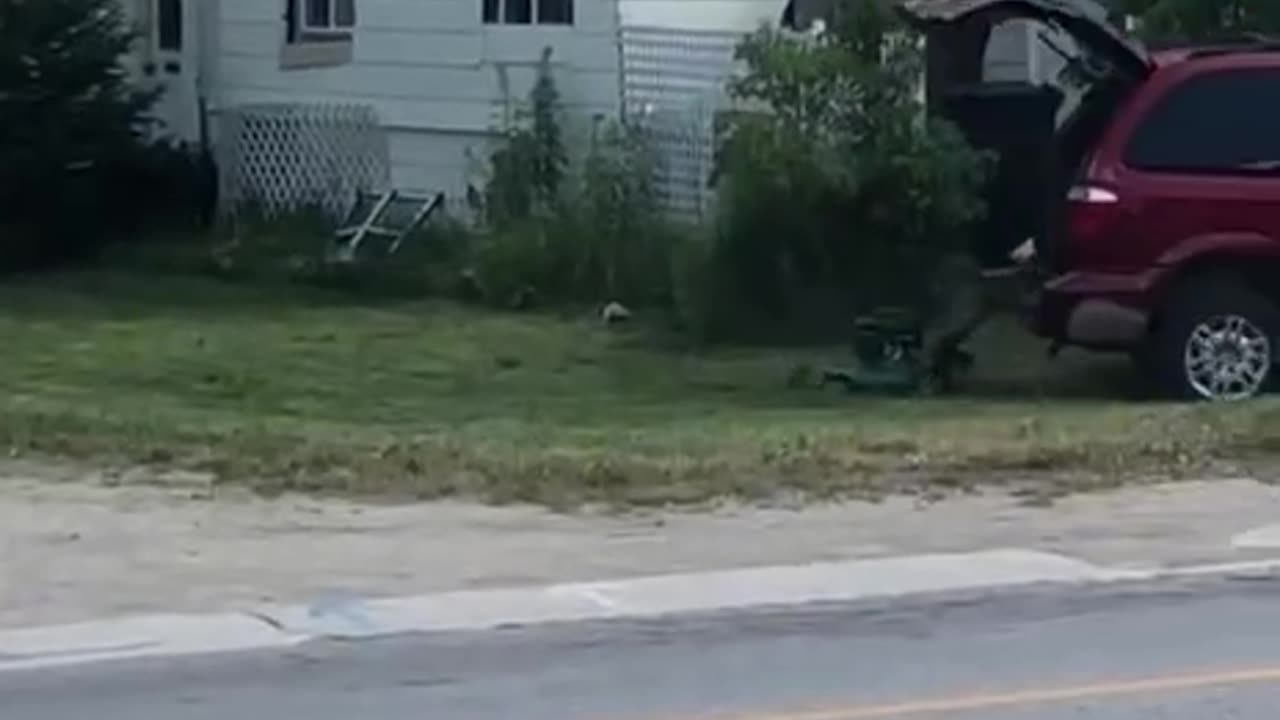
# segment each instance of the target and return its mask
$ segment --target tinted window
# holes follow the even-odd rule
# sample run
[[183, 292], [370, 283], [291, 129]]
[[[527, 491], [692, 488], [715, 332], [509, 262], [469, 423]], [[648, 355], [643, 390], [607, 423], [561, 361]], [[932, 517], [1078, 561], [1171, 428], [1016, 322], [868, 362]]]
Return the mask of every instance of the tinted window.
[[181, 0], [158, 0], [157, 6], [157, 45], [160, 50], [169, 51], [181, 51], [183, 44], [183, 17]]
[[1158, 172], [1223, 173], [1256, 171], [1268, 163], [1280, 163], [1280, 70], [1237, 70], [1197, 76], [1176, 87], [1154, 106], [1131, 140], [1126, 153], [1126, 164], [1134, 168]]
[[331, 0], [309, 0], [305, 3], [306, 7], [307, 25], [314, 28], [326, 28], [331, 26]]
[[505, 0], [505, 5], [504, 22], [508, 24], [531, 24], [533, 19], [532, 14], [532, 4], [533, 0]]
[[538, 23], [543, 24], [564, 24], [569, 25], [573, 24], [573, 0], [538, 0]]

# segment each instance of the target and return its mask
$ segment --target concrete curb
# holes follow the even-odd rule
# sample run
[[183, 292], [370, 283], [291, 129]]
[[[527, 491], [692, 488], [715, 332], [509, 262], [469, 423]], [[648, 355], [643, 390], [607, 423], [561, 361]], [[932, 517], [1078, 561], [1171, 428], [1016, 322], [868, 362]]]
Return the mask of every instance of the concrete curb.
[[0, 631], [0, 672], [28, 670], [95, 662], [283, 648], [318, 639], [355, 639], [423, 632], [488, 630], [508, 626], [623, 618], [648, 618], [679, 614], [828, 602], [848, 602], [918, 595], [1054, 584], [1072, 585], [1246, 573], [1270, 573], [1280, 570], [1280, 560], [1172, 569], [1113, 570], [1060, 555], [1024, 550], [994, 550], [969, 554], [933, 555], [781, 567], [770, 567], [503, 590], [470, 591], [374, 600], [336, 598], [308, 605], [266, 607], [239, 614], [142, 616], [32, 629]]
[[1280, 524], [1260, 527], [1238, 534], [1231, 539], [1231, 546], [1236, 549], [1256, 549], [1271, 550], [1280, 548]]
[[416, 632], [484, 630], [502, 626], [665, 615], [836, 601], [847, 601], [1040, 583], [1079, 583], [1112, 578], [1111, 572], [1072, 558], [1038, 552], [1015, 550], [996, 550], [962, 555], [929, 555], [796, 566], [755, 568], [599, 582], [572, 583], [532, 589], [446, 593], [427, 596], [343, 603], [324, 608], [282, 607], [262, 611], [281, 629], [312, 636], [355, 638]]
[[304, 636], [292, 635], [252, 617], [238, 614], [182, 615], [160, 614], [0, 632], [0, 671], [30, 670], [91, 662], [254, 650], [293, 645], [308, 639]]

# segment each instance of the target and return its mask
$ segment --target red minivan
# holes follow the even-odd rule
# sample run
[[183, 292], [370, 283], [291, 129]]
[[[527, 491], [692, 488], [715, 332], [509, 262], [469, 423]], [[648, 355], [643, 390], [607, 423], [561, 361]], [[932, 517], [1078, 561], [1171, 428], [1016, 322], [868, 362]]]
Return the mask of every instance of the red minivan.
[[1280, 47], [1264, 40], [1151, 53], [1119, 31], [1088, 0], [905, 0], [902, 11], [935, 34], [975, 20], [1033, 19], [1066, 32], [1078, 47], [1074, 76], [1078, 102], [1063, 112], [1057, 130], [1057, 198], [1036, 248], [1047, 276], [1031, 319], [1036, 332], [1058, 344], [1129, 353], [1171, 395], [1190, 399], [1239, 400], [1264, 391], [1280, 355]]

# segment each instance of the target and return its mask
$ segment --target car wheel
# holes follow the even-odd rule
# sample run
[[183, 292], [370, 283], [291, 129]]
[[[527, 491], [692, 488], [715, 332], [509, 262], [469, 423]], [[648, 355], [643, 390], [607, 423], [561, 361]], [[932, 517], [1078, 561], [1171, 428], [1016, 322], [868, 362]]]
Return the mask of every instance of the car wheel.
[[1179, 289], [1174, 296], [1155, 335], [1152, 361], [1161, 384], [1168, 393], [1182, 399], [1222, 401], [1237, 401], [1251, 398], [1266, 390], [1279, 349], [1277, 339], [1280, 335], [1280, 312], [1273, 303], [1233, 278], [1216, 277], [1205, 279]]

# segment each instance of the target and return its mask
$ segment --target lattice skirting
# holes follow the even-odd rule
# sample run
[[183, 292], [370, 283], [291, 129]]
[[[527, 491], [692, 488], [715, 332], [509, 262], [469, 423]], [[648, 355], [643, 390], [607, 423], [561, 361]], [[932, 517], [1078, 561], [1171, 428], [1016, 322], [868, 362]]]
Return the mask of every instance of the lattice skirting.
[[228, 109], [220, 115], [217, 140], [220, 169], [222, 212], [231, 216], [250, 209], [270, 215], [302, 208], [319, 208], [336, 216], [344, 214], [358, 191], [376, 192], [389, 188], [390, 166], [387, 137], [373, 108], [361, 105], [286, 104], [248, 104]]

